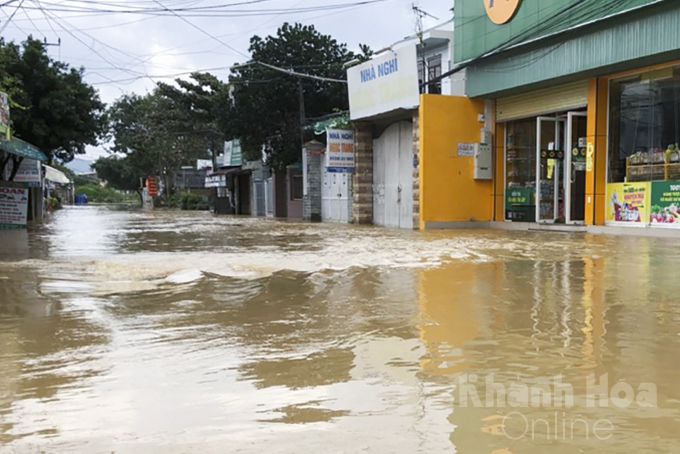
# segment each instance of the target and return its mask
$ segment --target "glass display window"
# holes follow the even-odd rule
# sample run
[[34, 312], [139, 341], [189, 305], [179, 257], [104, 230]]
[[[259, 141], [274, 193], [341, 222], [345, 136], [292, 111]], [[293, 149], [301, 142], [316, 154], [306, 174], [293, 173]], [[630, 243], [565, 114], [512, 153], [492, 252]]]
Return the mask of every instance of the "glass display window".
[[506, 161], [505, 168], [506, 196], [505, 204], [506, 208], [506, 219], [514, 221], [534, 222], [536, 209], [535, 199], [536, 187], [536, 140], [537, 122], [536, 118], [508, 122], [505, 127], [506, 135]]
[[613, 183], [628, 183], [658, 181], [680, 180], [680, 151], [677, 146], [680, 142], [680, 70], [676, 68], [667, 68], [639, 74], [633, 77], [612, 81], [610, 89], [610, 128], [608, 158], [608, 182]]

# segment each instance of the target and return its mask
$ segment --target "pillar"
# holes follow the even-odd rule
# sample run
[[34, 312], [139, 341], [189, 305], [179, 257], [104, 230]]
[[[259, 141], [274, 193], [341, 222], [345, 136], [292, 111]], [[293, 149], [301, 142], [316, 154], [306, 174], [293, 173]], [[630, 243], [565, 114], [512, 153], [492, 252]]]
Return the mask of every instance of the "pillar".
[[413, 229], [420, 229], [420, 158], [419, 154], [420, 150], [420, 130], [419, 111], [417, 108], [413, 113], [413, 117], [412, 121], [413, 127], [413, 160], [414, 164], [413, 173]]
[[303, 150], [304, 191], [303, 206], [303, 220], [309, 222], [322, 222], [322, 174], [324, 154], [324, 145], [317, 141], [312, 141], [305, 144]]
[[373, 223], [373, 137], [371, 124], [366, 122], [354, 122], [355, 171], [352, 185], [353, 193], [352, 216], [354, 224], [364, 225]]
[[585, 225], [604, 225], [605, 221], [606, 199], [606, 170], [607, 162], [608, 86], [608, 79], [590, 79], [588, 85], [588, 100], [586, 176], [586, 202]]

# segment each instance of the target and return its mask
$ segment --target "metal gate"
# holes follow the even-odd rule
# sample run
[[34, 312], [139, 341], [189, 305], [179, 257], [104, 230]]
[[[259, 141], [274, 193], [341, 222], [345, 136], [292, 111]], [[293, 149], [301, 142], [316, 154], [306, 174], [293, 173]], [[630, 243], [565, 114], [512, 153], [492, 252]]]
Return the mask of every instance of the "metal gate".
[[322, 170], [323, 179], [322, 192], [322, 218], [323, 222], [330, 222], [349, 223], [349, 192], [350, 178], [351, 174], [347, 173], [339, 173], [327, 172], [324, 167]]
[[373, 158], [374, 162], [374, 224], [380, 226], [413, 229], [413, 141], [412, 124], [408, 122], [400, 122], [391, 125], [378, 139], [374, 140]]
[[265, 184], [262, 180], [257, 180], [253, 182], [254, 189], [254, 194], [255, 210], [252, 211], [255, 216], [266, 216], [265, 207]]

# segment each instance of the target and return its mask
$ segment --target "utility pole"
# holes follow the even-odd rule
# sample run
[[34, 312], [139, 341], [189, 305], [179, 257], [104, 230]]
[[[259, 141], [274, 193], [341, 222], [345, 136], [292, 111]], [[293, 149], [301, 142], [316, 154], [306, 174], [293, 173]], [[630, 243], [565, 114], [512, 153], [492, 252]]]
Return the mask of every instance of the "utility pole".
[[59, 49], [59, 54], [58, 58], [60, 61], [61, 43], [61, 39], [59, 36], [57, 43], [50, 43], [48, 42], [46, 37], [44, 37], [43, 44], [47, 47], [51, 46], [58, 47]]
[[304, 92], [301, 78], [298, 78], [299, 101], [300, 113], [300, 124], [301, 142], [301, 146], [304, 146], [304, 129], [306, 122], [306, 116], [304, 100]]
[[438, 18], [428, 13], [420, 8], [414, 3], [412, 5], [412, 9], [416, 17], [416, 35], [420, 45], [420, 57], [423, 70], [423, 88], [427, 87], [429, 76], [429, 69], [425, 57], [424, 29], [423, 22], [424, 17], [430, 17], [438, 21]]

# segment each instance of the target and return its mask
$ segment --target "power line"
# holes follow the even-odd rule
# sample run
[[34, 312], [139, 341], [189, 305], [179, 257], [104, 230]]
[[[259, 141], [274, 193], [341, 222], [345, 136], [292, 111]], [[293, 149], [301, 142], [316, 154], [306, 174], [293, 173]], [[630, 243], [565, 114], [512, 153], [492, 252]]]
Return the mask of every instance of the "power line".
[[0, 28], [0, 33], [2, 33], [11, 22], [14, 17], [18, 11], [22, 6], [25, 0], [21, 0], [19, 4], [12, 14], [5, 23]]
[[301, 73], [295, 71], [289, 70], [255, 60], [253, 60], [253, 63], [260, 65], [273, 70], [297, 77], [307, 79], [328, 82], [348, 84], [346, 80], [336, 79], [313, 75]]

